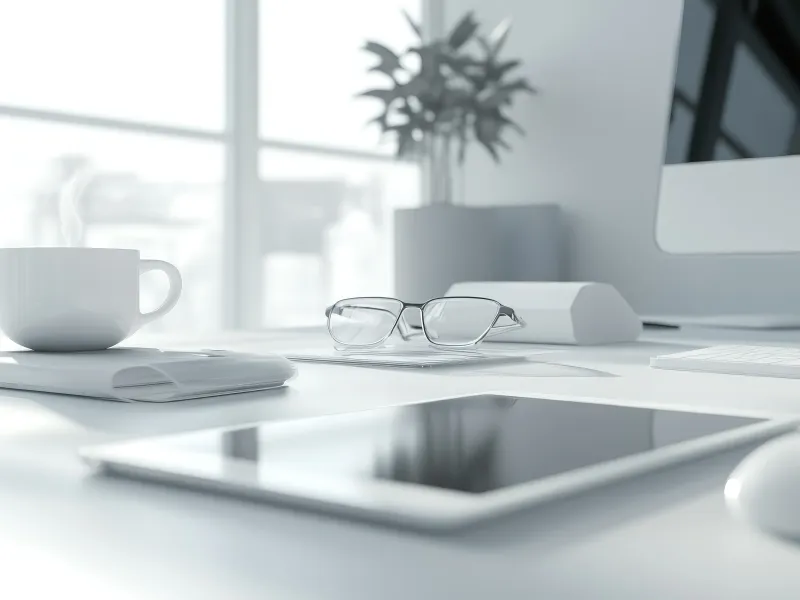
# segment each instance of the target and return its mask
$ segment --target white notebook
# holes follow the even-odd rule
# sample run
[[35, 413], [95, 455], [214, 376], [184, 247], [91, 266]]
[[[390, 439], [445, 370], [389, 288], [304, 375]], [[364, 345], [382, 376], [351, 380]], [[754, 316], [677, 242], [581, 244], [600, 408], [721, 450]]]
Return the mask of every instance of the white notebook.
[[43, 353], [26, 351], [12, 352], [0, 352], [0, 388], [6, 388], [93, 397], [132, 402], [164, 402], [269, 389], [282, 386], [297, 374], [297, 368], [283, 356], [233, 353], [222, 351], [177, 352], [143, 348], [119, 348], [99, 352]]

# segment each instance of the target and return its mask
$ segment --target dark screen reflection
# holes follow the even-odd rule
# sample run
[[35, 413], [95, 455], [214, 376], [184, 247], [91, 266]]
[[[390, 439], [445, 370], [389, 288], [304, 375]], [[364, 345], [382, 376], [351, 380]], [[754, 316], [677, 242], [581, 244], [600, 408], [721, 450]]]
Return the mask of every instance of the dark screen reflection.
[[229, 458], [243, 460], [255, 463], [259, 462], [260, 449], [258, 429], [254, 427], [238, 429], [225, 432], [221, 434], [222, 451], [224, 456]]
[[611, 405], [486, 395], [375, 410], [310, 420], [307, 430], [295, 423], [292, 435], [275, 435], [275, 425], [224, 433], [223, 448], [226, 456], [259, 464], [267, 469], [280, 469], [353, 478], [376, 478], [473, 493], [479, 493], [541, 479], [569, 471], [759, 422], [755, 419]]
[[395, 417], [390, 433], [391, 441], [382, 452], [376, 453], [373, 473], [376, 478], [423, 484], [429, 486], [471, 492], [480, 492], [497, 487], [495, 463], [503, 420], [510, 416], [517, 399], [505, 397], [489, 397], [483, 404], [471, 405], [467, 411], [464, 403], [457, 405], [452, 402], [439, 402], [407, 407]]

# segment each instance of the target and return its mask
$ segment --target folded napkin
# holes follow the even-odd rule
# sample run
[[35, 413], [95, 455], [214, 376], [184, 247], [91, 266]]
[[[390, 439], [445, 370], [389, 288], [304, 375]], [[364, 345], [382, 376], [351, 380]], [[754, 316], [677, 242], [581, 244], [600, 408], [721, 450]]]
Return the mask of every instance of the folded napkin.
[[85, 396], [133, 402], [164, 402], [268, 389], [282, 386], [296, 375], [296, 366], [282, 356], [247, 354], [213, 350], [197, 352], [178, 352], [144, 348], [118, 348], [97, 352], [45, 353], [26, 351], [0, 352], [0, 388], [7, 388]]

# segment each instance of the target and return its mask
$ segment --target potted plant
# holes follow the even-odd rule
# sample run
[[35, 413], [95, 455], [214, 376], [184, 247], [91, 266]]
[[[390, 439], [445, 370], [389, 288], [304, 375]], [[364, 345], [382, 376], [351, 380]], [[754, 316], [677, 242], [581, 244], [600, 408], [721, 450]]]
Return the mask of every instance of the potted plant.
[[483, 35], [473, 13], [469, 11], [443, 38], [425, 41], [420, 27], [405, 11], [405, 17], [419, 39], [415, 45], [399, 53], [375, 41], [367, 42], [364, 49], [378, 60], [371, 70], [386, 75], [387, 86], [365, 91], [360, 96], [380, 101], [382, 110], [372, 121], [387, 135], [395, 136], [397, 158], [420, 157], [425, 159], [428, 170], [428, 206], [399, 212], [395, 216], [395, 242], [397, 291], [409, 300], [424, 300], [444, 292], [451, 283], [463, 279], [487, 278], [496, 268], [498, 259], [490, 228], [493, 217], [486, 210], [458, 205], [454, 192], [454, 170], [462, 169], [470, 145], [478, 144], [499, 164], [503, 150], [511, 149], [504, 137], [508, 130], [524, 135], [523, 130], [506, 113], [518, 96], [536, 92], [527, 79], [516, 74], [520, 61], [501, 58], [501, 52], [510, 32], [510, 20], [503, 21], [489, 35]]

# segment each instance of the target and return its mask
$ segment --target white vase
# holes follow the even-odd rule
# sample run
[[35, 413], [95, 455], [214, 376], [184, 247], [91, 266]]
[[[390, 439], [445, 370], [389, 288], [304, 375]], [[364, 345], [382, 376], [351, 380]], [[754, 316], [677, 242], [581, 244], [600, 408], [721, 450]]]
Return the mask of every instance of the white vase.
[[559, 207], [552, 205], [533, 205], [490, 207], [471, 207], [447, 205], [434, 205], [419, 208], [398, 210], [395, 214], [395, 290], [398, 297], [409, 302], [422, 302], [444, 294], [453, 283], [468, 281], [558, 281], [564, 279], [563, 239]]

